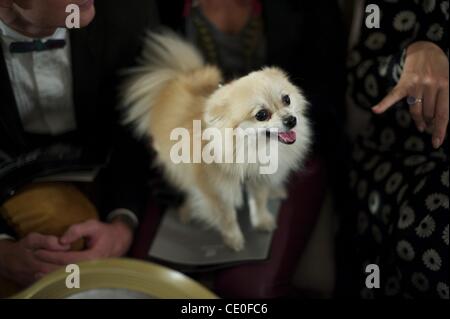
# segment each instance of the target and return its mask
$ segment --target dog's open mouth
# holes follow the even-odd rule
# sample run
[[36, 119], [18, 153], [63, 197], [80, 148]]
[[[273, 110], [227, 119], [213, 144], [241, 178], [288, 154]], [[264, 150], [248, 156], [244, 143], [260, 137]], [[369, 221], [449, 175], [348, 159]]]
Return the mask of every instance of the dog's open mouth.
[[[292, 130], [293, 131], [282, 132], [278, 132], [277, 137], [278, 135], [278, 139], [281, 143], [290, 145], [291, 144], [295, 143], [296, 139], [296, 132]], [[266, 134], [267, 138], [271, 136], [270, 132], [271, 131], [267, 131]], [[272, 136], [275, 137], [273, 134]]]
[[295, 143], [296, 139], [296, 132], [294, 131], [289, 131], [287, 132], [279, 132], [278, 135], [278, 140], [282, 143], [287, 144], [291, 144]]

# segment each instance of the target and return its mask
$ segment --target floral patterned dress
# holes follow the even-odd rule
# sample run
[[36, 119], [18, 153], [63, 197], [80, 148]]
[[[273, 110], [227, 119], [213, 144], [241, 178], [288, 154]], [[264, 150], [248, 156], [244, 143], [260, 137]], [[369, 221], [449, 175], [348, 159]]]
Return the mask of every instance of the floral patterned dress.
[[[438, 298], [449, 299], [449, 180], [448, 137], [440, 149], [433, 149], [430, 135], [418, 131], [409, 113], [406, 101], [402, 101], [382, 115], [372, 115], [369, 127], [358, 137], [354, 147], [350, 176], [351, 200], [353, 206], [350, 211], [356, 219], [356, 234], [352, 241], [356, 254], [355, 287], [362, 298], [394, 297], [407, 298]], [[448, 35], [449, 1], [427, 0], [382, 0], [366, 2], [377, 4], [381, 11], [380, 29], [369, 29], [362, 25], [360, 40], [349, 56], [349, 95], [357, 106], [368, 110], [379, 102], [396, 84], [401, 76], [405, 59], [405, 51], [409, 44], [418, 41], [431, 41], [441, 47], [448, 56]], [[379, 265], [381, 283], [379, 289], [368, 289], [365, 282], [367, 274], [365, 270], [367, 264]]]

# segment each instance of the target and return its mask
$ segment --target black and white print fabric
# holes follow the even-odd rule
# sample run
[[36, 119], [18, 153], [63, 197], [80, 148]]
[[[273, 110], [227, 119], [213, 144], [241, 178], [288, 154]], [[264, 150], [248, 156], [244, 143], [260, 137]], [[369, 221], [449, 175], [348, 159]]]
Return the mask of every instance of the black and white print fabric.
[[[436, 298], [449, 299], [449, 180], [448, 137], [440, 149], [433, 149], [430, 135], [418, 131], [410, 115], [406, 102], [402, 101], [382, 115], [372, 115], [369, 128], [358, 137], [354, 147], [352, 171], [350, 175], [351, 201], [355, 204], [352, 208], [357, 220], [357, 233], [354, 241], [361, 277], [357, 280], [358, 292], [362, 298], [396, 297], [405, 298]], [[363, 26], [360, 41], [349, 56], [349, 95], [357, 105], [363, 108], [369, 108], [377, 104], [397, 83], [402, 73], [407, 45], [419, 41], [431, 41], [441, 47], [448, 56], [448, 35], [449, 1], [427, 0], [385, 0], [366, 2], [377, 4], [381, 11], [380, 29], [368, 29]], [[380, 267], [381, 285], [380, 289], [368, 289], [365, 285], [365, 268], [366, 264], [376, 264]]]

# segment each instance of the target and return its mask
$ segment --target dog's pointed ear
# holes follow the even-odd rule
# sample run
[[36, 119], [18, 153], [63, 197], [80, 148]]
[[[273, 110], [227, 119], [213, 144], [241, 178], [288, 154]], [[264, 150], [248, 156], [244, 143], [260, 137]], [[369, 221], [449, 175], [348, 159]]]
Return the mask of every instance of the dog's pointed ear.
[[264, 67], [262, 70], [264, 73], [275, 77], [281, 77], [287, 79], [288, 79], [288, 77], [286, 73], [284, 71], [277, 67]]

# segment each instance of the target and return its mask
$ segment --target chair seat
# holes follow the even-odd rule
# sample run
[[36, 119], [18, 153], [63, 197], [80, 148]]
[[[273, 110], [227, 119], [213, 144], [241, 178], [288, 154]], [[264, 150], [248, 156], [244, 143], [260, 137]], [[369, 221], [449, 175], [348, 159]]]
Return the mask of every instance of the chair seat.
[[[317, 221], [326, 193], [326, 182], [327, 174], [322, 160], [316, 157], [311, 157], [300, 172], [291, 176], [288, 185], [288, 197], [281, 205], [276, 229], [273, 238], [269, 260], [245, 263], [215, 271], [213, 283], [214, 290], [219, 296], [227, 298], [275, 298], [289, 295], [293, 291], [292, 280], [299, 258], [304, 250]], [[150, 199], [149, 207], [141, 222], [131, 253], [132, 257], [144, 259], [148, 259], [148, 251], [161, 219], [162, 213], [158, 208], [154, 200]]]

